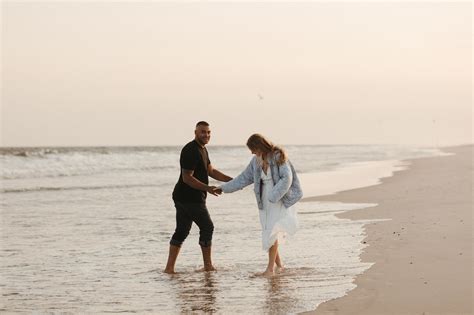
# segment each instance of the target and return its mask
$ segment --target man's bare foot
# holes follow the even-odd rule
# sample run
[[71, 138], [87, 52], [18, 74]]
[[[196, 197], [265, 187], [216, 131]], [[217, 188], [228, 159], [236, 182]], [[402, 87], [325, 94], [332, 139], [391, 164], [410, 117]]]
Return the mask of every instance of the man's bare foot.
[[166, 269], [162, 272], [169, 274], [176, 274], [176, 272], [174, 270], [170, 269]]
[[217, 269], [213, 266], [206, 266], [201, 268], [197, 270], [195, 271], [197, 272], [202, 272], [217, 271]]

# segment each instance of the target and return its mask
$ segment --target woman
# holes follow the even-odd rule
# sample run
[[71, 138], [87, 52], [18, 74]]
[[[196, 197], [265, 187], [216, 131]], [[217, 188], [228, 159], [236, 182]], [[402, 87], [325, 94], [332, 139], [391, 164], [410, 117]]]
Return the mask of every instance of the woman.
[[268, 251], [268, 264], [263, 276], [270, 276], [274, 274], [274, 269], [275, 263], [279, 269], [283, 267], [280, 256], [278, 252], [278, 244], [283, 242], [287, 235], [292, 235], [296, 232], [297, 226], [296, 211], [291, 207], [302, 198], [302, 190], [294, 169], [288, 159], [285, 151], [280, 147], [274, 145], [268, 140], [260, 134], [254, 134], [247, 140], [247, 146], [254, 156], [244, 171], [238, 176], [220, 187], [224, 193], [230, 193], [242, 189], [250, 184], [254, 183], [254, 190], [259, 210], [260, 221], [262, 228], [262, 241], [263, 249]]

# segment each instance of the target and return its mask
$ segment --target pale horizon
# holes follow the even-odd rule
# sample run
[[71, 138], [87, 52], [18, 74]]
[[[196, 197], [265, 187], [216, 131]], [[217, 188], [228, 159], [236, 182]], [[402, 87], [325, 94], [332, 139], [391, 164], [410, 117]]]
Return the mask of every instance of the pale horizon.
[[258, 3], [82, 2], [44, 3], [7, 1], [2, 3], [2, 123], [1, 145], [5, 147], [72, 146], [147, 146], [182, 145], [193, 138], [194, 124], [200, 120], [209, 121], [213, 134], [210, 145], [244, 145], [250, 133], [262, 133], [278, 144], [311, 145], [372, 144], [418, 145], [438, 147], [473, 143], [472, 113], [472, 4], [468, 2], [450, 3]]

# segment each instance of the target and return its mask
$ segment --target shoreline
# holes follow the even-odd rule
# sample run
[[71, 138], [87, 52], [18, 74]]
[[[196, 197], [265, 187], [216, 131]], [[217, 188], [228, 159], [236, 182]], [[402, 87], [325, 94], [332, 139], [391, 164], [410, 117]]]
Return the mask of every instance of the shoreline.
[[[319, 172], [305, 173], [300, 174], [299, 177], [302, 187], [305, 187], [304, 193], [310, 196], [302, 198], [302, 203], [316, 197], [333, 195], [339, 192], [344, 191], [367, 187], [380, 184], [382, 178], [393, 176], [395, 172], [406, 169], [409, 165], [405, 160], [399, 160], [386, 160], [376, 161], [354, 162], [344, 164], [337, 168], [332, 170], [324, 170]], [[324, 183], [324, 185], [318, 185], [318, 183]]]
[[[352, 190], [381, 184], [382, 179], [394, 176], [395, 172], [404, 171], [410, 167], [411, 161], [431, 157], [439, 157], [452, 155], [452, 153], [445, 152], [438, 148], [434, 154], [424, 156], [393, 159], [360, 161], [343, 163], [333, 169], [299, 174], [300, 183], [304, 187], [304, 192], [308, 197], [303, 197], [302, 202], [322, 196], [327, 196], [336, 194], [340, 192]], [[318, 185], [318, 183], [324, 183], [324, 185]]]
[[364, 203], [378, 203], [376, 207], [344, 212], [335, 216], [353, 220], [372, 219], [391, 219], [383, 222], [368, 223], [364, 226], [366, 247], [361, 254], [361, 261], [375, 264], [356, 278], [354, 283], [358, 286], [344, 296], [322, 303], [313, 311], [303, 314], [472, 314], [472, 299], [472, 155], [473, 145], [440, 148], [443, 152], [456, 154], [401, 160], [410, 163], [406, 169], [395, 170], [391, 176], [380, 178], [379, 184], [342, 191], [334, 194], [314, 197], [306, 197], [301, 201], [330, 201]]

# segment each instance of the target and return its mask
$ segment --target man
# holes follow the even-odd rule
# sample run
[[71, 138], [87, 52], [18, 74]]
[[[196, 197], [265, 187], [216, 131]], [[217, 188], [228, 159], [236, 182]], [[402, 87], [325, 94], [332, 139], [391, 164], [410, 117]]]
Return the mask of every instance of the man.
[[208, 152], [204, 145], [209, 143], [211, 133], [208, 122], [202, 121], [197, 123], [195, 131], [195, 139], [184, 146], [181, 152], [180, 159], [181, 173], [173, 192], [173, 198], [176, 210], [176, 228], [170, 242], [168, 261], [164, 273], [175, 273], [174, 266], [182, 244], [188, 235], [193, 221], [197, 224], [200, 230], [199, 243], [202, 251], [204, 266], [203, 271], [211, 271], [215, 270], [211, 258], [211, 250], [212, 236], [214, 227], [206, 205], [206, 201], [207, 193], [217, 196], [223, 192], [214, 186], [208, 186], [209, 181], [208, 176], [220, 181], [226, 182], [231, 180], [232, 178], [222, 173], [213, 167], [209, 159]]

